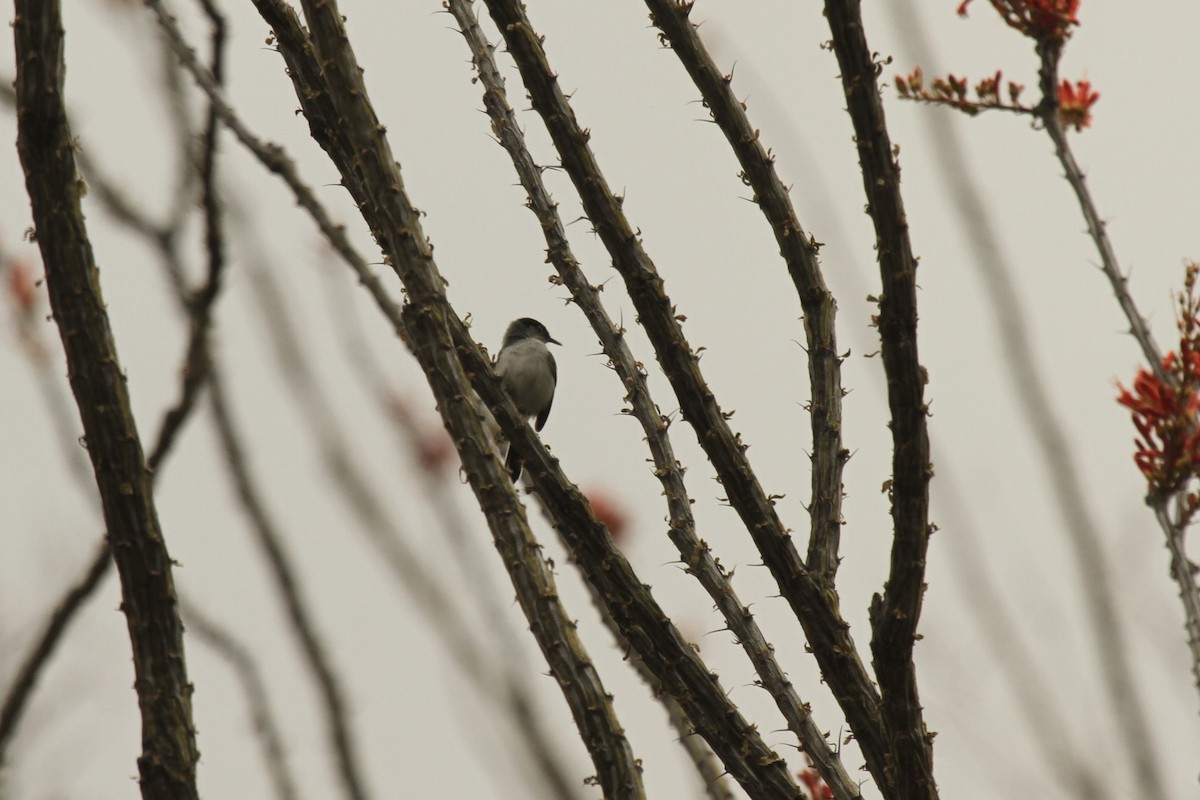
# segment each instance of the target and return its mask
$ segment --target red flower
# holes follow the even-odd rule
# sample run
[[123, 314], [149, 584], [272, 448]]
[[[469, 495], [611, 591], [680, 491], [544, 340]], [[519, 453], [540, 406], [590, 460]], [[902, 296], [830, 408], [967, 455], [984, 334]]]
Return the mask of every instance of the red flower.
[[[1007, 24], [1027, 36], [1039, 41], [1064, 41], [1069, 34], [1071, 27], [1079, 24], [1077, 17], [1080, 0], [989, 0]], [[957, 8], [958, 15], [966, 16], [967, 7], [972, 0], [964, 0]]]
[[1169, 495], [1181, 491], [1192, 479], [1200, 477], [1200, 298], [1195, 290], [1200, 273], [1200, 264], [1189, 264], [1185, 279], [1185, 291], [1179, 295], [1176, 323], [1180, 333], [1180, 346], [1177, 352], [1168, 353], [1157, 372], [1139, 369], [1131, 390], [1119, 385], [1118, 402], [1130, 410], [1137, 433], [1134, 461], [1146, 478], [1151, 494]]
[[[1148, 481], [1152, 490], [1170, 492], [1178, 488], [1200, 465], [1200, 434], [1193, 430], [1200, 401], [1195, 391], [1172, 388], [1156, 375], [1141, 368], [1134, 381], [1132, 391], [1120, 385], [1118, 402], [1131, 410], [1134, 423], [1139, 435], [1136, 439], [1135, 463]], [[1173, 353], [1166, 361], [1175, 359]]]
[[1060, 123], [1065, 127], [1074, 127], [1078, 132], [1091, 124], [1091, 115], [1090, 110], [1099, 98], [1099, 94], [1092, 91], [1090, 81], [1077, 81], [1073, 86], [1070, 81], [1064, 80], [1059, 87], [1058, 95], [1059, 105], [1058, 111]]

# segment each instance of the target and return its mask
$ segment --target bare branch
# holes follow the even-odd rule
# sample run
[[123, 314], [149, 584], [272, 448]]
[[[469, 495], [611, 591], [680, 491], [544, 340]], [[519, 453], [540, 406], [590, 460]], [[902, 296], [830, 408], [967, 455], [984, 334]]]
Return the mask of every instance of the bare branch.
[[810, 506], [811, 528], [807, 564], [815, 580], [831, 585], [837, 570], [843, 490], [842, 471], [849, 454], [843, 447], [841, 432], [843, 393], [835, 326], [836, 303], [823, 278], [817, 256], [818, 246], [800, 224], [787, 190], [775, 171], [773, 155], [766, 149], [747, 116], [745, 106], [732, 92], [732, 76], [720, 72], [688, 16], [692, 6], [669, 0], [646, 0], [654, 24], [659, 28], [702, 95], [705, 104], [733, 150], [742, 169], [741, 178], [754, 190], [754, 198], [771, 227], [803, 307], [811, 396], [809, 405], [813, 440], [813, 468]]
[[1096, 247], [1101, 260], [1101, 267], [1130, 326], [1130, 333], [1138, 343], [1151, 368], [1160, 379], [1167, 379], [1162, 364], [1163, 356], [1146, 323], [1129, 293], [1128, 280], [1120, 265], [1111, 242], [1107, 235], [1106, 226], [1087, 187], [1085, 177], [1074, 156], [1058, 115], [1058, 67], [1063, 42], [1046, 41], [1038, 44], [1038, 50], [1041, 61], [1039, 74], [1042, 99], [1037, 109], [1039, 118], [1052, 141], [1067, 181], [1075, 193], [1088, 228], [1088, 232]]
[[172, 568], [154, 506], [151, 472], [147, 467], [100, 290], [98, 276], [80, 205], [81, 190], [63, 98], [63, 33], [59, 3], [36, 0], [17, 0], [16, 19], [18, 148], [25, 173], [53, 310], [67, 356], [70, 380], [80, 411], [122, 588], [123, 606], [132, 643], [137, 692], [142, 713], [142, 754], [138, 761], [143, 798], [182, 800], [198, 797], [194, 769], [198, 760], [180, 621], [176, 605]]
[[740, 515], [783, 594], [800, 620], [824, 675], [849, 718], [868, 760], [882, 774], [885, 761], [877, 710], [878, 697], [836, 608], [811, 576], [744, 455], [744, 448], [706, 385], [696, 357], [684, 337], [674, 309], [664, 291], [663, 282], [607, 184], [587, 143], [589, 134], [578, 124], [542, 49], [541, 40], [518, 3], [511, 0], [485, 0], [519, 69], [536, 111], [543, 117], [567, 172], [579, 192], [587, 214], [624, 279], [639, 316], [681, 406], [684, 417], [696, 430], [698, 439], [713, 464], [733, 506]]
[[913, 255], [900, 187], [899, 166], [891, 144], [876, 82], [880, 68], [866, 42], [859, 0], [826, 0], [824, 5], [855, 136], [868, 210], [875, 228], [882, 287], [877, 324], [881, 339], [881, 354], [887, 381], [893, 448], [891, 494], [894, 535], [890, 571], [883, 595], [876, 595], [871, 606], [873, 667], [881, 688], [883, 721], [887, 734], [888, 768], [882, 772], [871, 769], [887, 797], [936, 798], [937, 792], [933, 774], [931, 738], [922, 717], [913, 656], [922, 601], [929, 534], [929, 481], [932, 474], [924, 397], [925, 372], [919, 363], [917, 341], [916, 259]]
[[[1095, 526], [1083, 495], [1082, 482], [1076, 478], [1065, 488], [1064, 497], [1072, 511], [1067, 528], [1079, 568], [1089, 614], [1101, 654], [1102, 673], [1112, 700], [1117, 726], [1133, 759], [1139, 785], [1151, 796], [1165, 796], [1162, 773], [1152, 743], [1151, 730], [1130, 666], [1118, 607], [1108, 587], [1107, 569], [1100, 549], [1095, 546]], [[1075, 192], [1092, 238], [1101, 257], [1102, 268], [1130, 324], [1132, 333], [1155, 374], [1169, 382], [1158, 347], [1128, 292], [1127, 281], [1121, 271], [1103, 223], [1070, 148], [1058, 115], [1058, 67], [1062, 41], [1039, 41], [1041, 102], [1038, 107], [1039, 117], [1054, 145], [1068, 182]], [[1039, 437], [1045, 450], [1055, 452], [1053, 460], [1058, 463], [1069, 449], [1060, 439], [1062, 431], [1042, 429]], [[1051, 472], [1057, 484], [1072, 478], [1073, 470]]]
[[[816, 245], [800, 224], [787, 191], [775, 172], [773, 158], [761, 143], [758, 131], [751, 126], [743, 104], [732, 94], [731, 77], [720, 72], [688, 16], [691, 6], [665, 0], [647, 0], [653, 23], [658, 26], [704, 98], [704, 102], [735, 153], [742, 168], [742, 178], [753, 188], [756, 200], [773, 231], [803, 306], [811, 393], [810, 410], [813, 442], [813, 466], [810, 508], [811, 528], [807, 564], [812, 578], [832, 591], [837, 568], [843, 491], [842, 470], [849, 455], [841, 440], [842, 389], [835, 326], [836, 303], [821, 274]], [[793, 703], [784, 703], [772, 687], [780, 685], [758, 670], [818, 771], [838, 798], [859, 798], [858, 784], [850, 779], [839, 759], [807, 712], [799, 715]], [[762, 649], [747, 642], [758, 630], [751, 632], [734, 631], [752, 655]]]
[[[359, 280], [368, 290], [399, 336], [404, 336], [399, 309], [361, 255], [351, 245], [343, 226], [335, 224], [312, 190], [300, 177], [294, 162], [279, 145], [263, 142], [243, 122], [226, 100], [214, 76], [199, 60], [194, 51], [185, 41], [175, 19], [166, 10], [160, 0], [147, 0], [146, 5], [152, 10], [181, 63], [193, 77], [211, 103], [211, 109], [243, 146], [247, 147], [266, 168], [280, 177], [292, 191], [298, 203], [310, 216], [335, 250], [355, 272]], [[279, 34], [280, 27], [289, 30], [301, 49], [307, 46], [307, 39], [290, 9], [281, 3], [274, 6], [278, 13], [279, 28], [268, 19]], [[310, 73], [314, 67], [300, 59], [296, 66]], [[284, 24], [290, 19], [290, 26]]]

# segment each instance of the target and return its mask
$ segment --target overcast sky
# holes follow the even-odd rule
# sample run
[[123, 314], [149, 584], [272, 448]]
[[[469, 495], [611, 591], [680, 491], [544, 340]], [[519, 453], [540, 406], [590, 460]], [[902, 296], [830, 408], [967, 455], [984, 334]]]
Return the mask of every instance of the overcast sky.
[[[1094, 536], [1127, 628], [1129, 655], [1172, 799], [1196, 796], [1200, 721], [1164, 539], [1141, 500], [1146, 488], [1132, 461], [1133, 427], [1113, 397], [1141, 362], [1047, 137], [1024, 117], [992, 113], [976, 118], [896, 100], [891, 78], [914, 67], [980, 78], [998, 70], [1036, 90], [1033, 44], [1005, 27], [984, 0], [963, 21], [951, 2], [868, 3], [868, 42], [886, 58], [884, 97], [920, 269], [921, 359], [928, 370], [935, 458], [933, 537], [918, 665], [939, 782], [947, 798], [1069, 797], [1056, 766], [1022, 718], [1001, 652], [1030, 651], [1050, 709], [1065, 726], [1067, 745], [1117, 797], [1139, 796], [1103, 681], [1059, 502], [1003, 354], [997, 313], [960, 205], [946, 182], [947, 136], [959, 142], [1018, 296], [1035, 359], [1087, 495]], [[346, 353], [347, 319], [359, 319], [370, 355], [425, 422], [437, 426], [429, 391], [413, 362], [280, 184], [226, 136], [222, 166], [235, 215], [228, 287], [217, 312], [215, 339], [253, 461], [346, 683], [368, 779], [377, 797], [523, 797], [520, 772], [497, 753], [506, 728], [484, 721], [481, 701], [345, 515], [273, 352], [251, 279], [257, 269], [277, 279], [350, 449], [371, 474], [407, 537], [455, 588], [467, 580]], [[631, 516], [629, 557], [775, 748], [802, 767], [753, 672], [666, 539], [663, 502], [636, 424], [620, 414], [622, 392], [583, 316], [548, 279], [540, 230], [489, 127], [463, 42], [438, 2], [341, 2], [369, 90], [432, 243], [453, 304], [493, 353], [509, 320], [533, 315], [560, 341], [558, 395], [543, 437], [574, 481], [617, 497]], [[737, 164], [672, 52], [662, 49], [641, 3], [529, 0], [529, 12], [601, 164], [664, 278], [711, 385], [750, 448], [749, 458], [802, 542], [809, 480], [806, 366], [799, 304], [768, 227], [737, 177]], [[867, 604], [887, 573], [890, 442], [877, 336], [870, 323], [878, 277], [848, 117], [818, 2], [707, 2], [692, 14], [775, 155], [804, 227], [820, 242], [825, 277], [838, 298], [849, 461], [840, 587], [844, 613], [865, 650]], [[1194, 3], [1141, 4], [1084, 2], [1061, 73], [1090, 80], [1100, 95], [1091, 129], [1071, 137], [1139, 304], [1164, 348], [1172, 344], [1172, 298], [1187, 259], [1200, 259], [1195, 41], [1200, 11]], [[160, 479], [159, 510], [181, 590], [256, 646], [306, 798], [331, 797], [336, 786], [314, 696], [224, 475], [207, 412], [193, 421]], [[56, 598], [89, 560], [104, 526], [71, 474], [51, 413], [4, 305], [0, 366], [0, 686], [6, 683]], [[16, 797], [114, 799], [135, 796], [138, 718], [116, 580], [111, 575], [45, 676], [14, 750], [6, 785]], [[82, 148], [156, 215], [169, 205], [175, 167], [160, 85], [161, 61], [149, 13], [135, 4], [67, 2], [67, 98]], [[85, 209], [119, 350], [144, 440], [174, 397], [185, 334], [157, 259], [88, 197]], [[283, 144], [372, 261], [379, 259], [330, 162], [310, 139], [289, 81], [250, 2], [229, 4], [229, 97], [260, 136]], [[735, 576], [802, 695], [834, 736], [845, 732], [802, 639], [684, 422], [671, 428], [697, 508], [699, 532]], [[572, 569], [543, 525], [567, 607], [579, 620], [656, 797], [695, 796], [674, 736], [595, 618]], [[201, 793], [210, 798], [268, 796], [236, 681], [220, 659], [188, 637], [199, 736]], [[600, 243], [579, 220], [568, 228], [577, 256], [651, 372], [651, 389], [665, 414], [677, 408]], [[10, 256], [37, 257], [22, 235], [31, 222], [15, 146], [0, 150], [0, 244]], [[580, 778], [592, 772], [558, 691], [526, 635], [526, 665], [544, 715]], [[555, 155], [501, 53], [536, 159], [551, 165]], [[464, 486], [459, 502], [496, 585], [507, 580]], [[998, 641], [987, 616], [989, 582], [1019, 622], [1019, 641]], [[581, 217], [565, 175], [545, 174], [567, 221]], [[196, 47], [207, 42], [191, 4], [174, 4]], [[518, 632], [524, 627], [506, 589], [497, 605]], [[15, 117], [0, 112], [0, 141], [15, 142]], [[0, 39], [1, 74], [13, 72], [11, 38]], [[57, 333], [48, 321], [39, 334], [57, 349]], [[194, 245], [187, 256], [195, 277], [203, 267]], [[396, 298], [399, 281], [379, 267]], [[51, 374], [66, 373], [56, 349]]]

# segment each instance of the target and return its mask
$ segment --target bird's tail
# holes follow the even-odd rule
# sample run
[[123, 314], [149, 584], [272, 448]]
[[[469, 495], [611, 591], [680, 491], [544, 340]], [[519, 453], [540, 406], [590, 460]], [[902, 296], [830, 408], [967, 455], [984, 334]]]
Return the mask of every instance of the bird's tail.
[[513, 483], [516, 484], [520, 477], [522, 472], [522, 464], [514, 448], [509, 445], [508, 452], [506, 459], [506, 467]]

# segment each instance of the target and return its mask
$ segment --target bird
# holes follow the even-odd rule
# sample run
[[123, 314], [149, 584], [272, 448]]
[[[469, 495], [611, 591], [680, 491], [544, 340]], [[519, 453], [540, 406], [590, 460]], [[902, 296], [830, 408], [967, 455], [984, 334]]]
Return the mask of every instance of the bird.
[[[512, 322], [506, 330], [501, 348], [496, 358], [495, 371], [506, 391], [522, 415], [534, 421], [535, 429], [540, 432], [546, 423], [553, 402], [557, 380], [557, 365], [546, 344], [562, 345], [548, 331], [542, 323], [532, 318], [522, 317]], [[513, 483], [519, 479], [522, 469], [520, 460], [511, 446], [505, 462]]]

